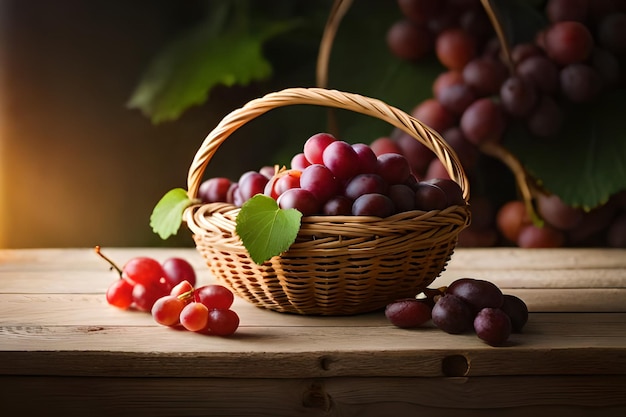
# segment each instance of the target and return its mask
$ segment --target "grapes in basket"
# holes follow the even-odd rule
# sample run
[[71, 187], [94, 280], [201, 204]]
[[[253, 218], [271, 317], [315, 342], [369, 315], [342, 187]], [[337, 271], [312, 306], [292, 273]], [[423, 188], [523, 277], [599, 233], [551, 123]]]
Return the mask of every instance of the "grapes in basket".
[[201, 184], [197, 195], [204, 203], [225, 202], [240, 207], [253, 197], [260, 194], [273, 198], [281, 209], [296, 209], [304, 215], [359, 216], [375, 216], [383, 218], [395, 214], [413, 210], [441, 210], [454, 205], [464, 205], [465, 201], [459, 184], [448, 178], [418, 179], [405, 156], [399, 153], [377, 152], [369, 145], [362, 143], [350, 144], [327, 133], [319, 133], [310, 137], [305, 143], [302, 151], [293, 157], [289, 168], [265, 167], [257, 171], [246, 172], [236, 181], [221, 177], [210, 178]]
[[446, 287], [424, 290], [423, 297], [397, 300], [387, 305], [385, 309], [385, 314], [390, 323], [401, 328], [413, 328], [421, 326], [430, 321], [438, 328], [450, 334], [461, 334], [473, 331], [482, 340], [492, 346], [504, 346], [512, 332], [521, 332], [528, 319], [528, 309], [524, 301], [515, 295], [505, 294], [493, 283], [482, 279], [470, 278], [459, 278]]

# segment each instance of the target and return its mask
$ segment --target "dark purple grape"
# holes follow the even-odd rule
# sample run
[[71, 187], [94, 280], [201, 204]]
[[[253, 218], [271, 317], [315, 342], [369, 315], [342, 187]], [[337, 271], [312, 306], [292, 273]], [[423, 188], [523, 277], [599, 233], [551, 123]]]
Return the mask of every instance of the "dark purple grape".
[[500, 91], [500, 96], [503, 108], [509, 114], [516, 117], [526, 117], [537, 103], [537, 94], [534, 86], [526, 80], [516, 76], [511, 76], [502, 85]]
[[407, 185], [403, 184], [395, 184], [390, 186], [387, 194], [394, 204], [397, 213], [399, 213], [414, 210], [415, 208], [415, 192], [412, 188]]
[[426, 183], [434, 185], [442, 189], [446, 196], [447, 200], [447, 206], [458, 205], [465, 205], [466, 203], [463, 197], [463, 193], [459, 185], [454, 181], [448, 178], [433, 178], [423, 181]]
[[390, 27], [386, 35], [386, 39], [389, 50], [400, 59], [410, 61], [420, 59], [434, 49], [434, 38], [425, 25], [412, 22], [408, 20], [399, 20]]
[[277, 203], [281, 209], [296, 209], [302, 213], [302, 215], [307, 216], [313, 215], [319, 213], [320, 209], [320, 204], [314, 194], [307, 190], [300, 188], [293, 188], [286, 191], [278, 197]]
[[478, 312], [473, 323], [474, 330], [476, 331], [477, 336], [491, 346], [501, 346], [507, 341], [511, 333], [512, 328], [509, 316], [503, 311], [497, 308], [484, 308]]
[[446, 294], [439, 298], [433, 307], [431, 314], [433, 323], [439, 328], [444, 331], [451, 334], [458, 334], [466, 332], [472, 329], [474, 318], [474, 313], [470, 305], [460, 298], [452, 294]]
[[446, 290], [446, 294], [452, 294], [462, 299], [472, 307], [475, 313], [486, 307], [497, 308], [501, 308], [503, 301], [503, 295], [501, 290], [492, 282], [480, 279], [468, 278], [460, 278], [451, 283]]
[[352, 214], [356, 216], [374, 216], [384, 218], [393, 214], [395, 210], [394, 205], [390, 198], [382, 194], [370, 193], [372, 194], [364, 194], [355, 200], [352, 206]]
[[238, 182], [239, 186], [238, 191], [241, 197], [244, 202], [248, 200], [257, 194], [264, 194], [265, 187], [269, 180], [266, 176], [258, 172], [254, 171], [248, 171], [241, 176]]
[[560, 85], [562, 93], [571, 101], [579, 103], [591, 101], [601, 90], [603, 81], [600, 75], [595, 69], [590, 66], [585, 64], [578, 63], [576, 64], [571, 64], [563, 68], [560, 73]]
[[383, 178], [376, 174], [359, 174], [352, 178], [346, 185], [344, 195], [350, 199], [355, 200], [362, 195], [372, 193], [385, 194], [387, 191], [387, 184]]
[[324, 205], [321, 212], [325, 215], [334, 216], [352, 215], [352, 207], [353, 201], [347, 197], [339, 195], [330, 198]]
[[471, 87], [463, 83], [461, 84], [453, 84], [441, 89], [437, 97], [442, 106], [451, 112], [458, 115], [462, 114], [467, 108], [471, 104], [476, 100], [476, 95]]
[[378, 156], [377, 161], [377, 173], [389, 184], [402, 184], [407, 180], [411, 173], [410, 167], [408, 161], [403, 155], [392, 153], [388, 153]]
[[549, 93], [553, 93], [557, 91], [559, 83], [559, 73], [556, 64], [546, 57], [542, 55], [532, 55], [518, 64], [516, 68], [516, 74], [534, 85], [540, 92]]
[[518, 297], [510, 294], [504, 294], [504, 301], [501, 309], [509, 316], [513, 332], [521, 332], [528, 320], [529, 312], [526, 303]]
[[504, 112], [501, 106], [489, 97], [485, 97], [477, 100], [468, 107], [461, 117], [460, 122], [460, 126], [465, 137], [473, 144], [478, 146], [488, 141], [495, 142], [499, 142], [506, 127], [506, 121]]
[[427, 211], [436, 210], [444, 210], [448, 205], [448, 200], [444, 191], [439, 187], [433, 184], [428, 183], [424, 181], [420, 181], [415, 186], [415, 206], [417, 210]]
[[377, 168], [377, 156], [368, 144], [358, 143], [352, 145], [359, 159], [359, 173], [375, 173]]
[[481, 57], [471, 61], [463, 68], [462, 73], [464, 82], [480, 97], [489, 96], [498, 92], [507, 75], [507, 70], [502, 62], [494, 59]]
[[427, 322], [431, 319], [431, 307], [425, 302], [413, 298], [397, 300], [387, 305], [385, 309], [385, 317], [394, 325], [401, 328], [412, 328], [420, 326]]
[[333, 174], [337, 179], [346, 180], [359, 173], [360, 165], [360, 159], [353, 147], [346, 142], [337, 140], [329, 144], [324, 150], [322, 155], [323, 163]]

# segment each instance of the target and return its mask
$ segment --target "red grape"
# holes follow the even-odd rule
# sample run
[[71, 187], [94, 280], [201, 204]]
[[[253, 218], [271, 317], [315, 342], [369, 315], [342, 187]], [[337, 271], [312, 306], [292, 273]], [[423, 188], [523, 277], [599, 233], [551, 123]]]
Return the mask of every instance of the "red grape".
[[468, 32], [460, 28], [452, 28], [445, 30], [439, 34], [436, 40], [435, 49], [437, 57], [442, 64], [449, 69], [456, 70], [462, 69], [476, 54], [476, 41]]
[[300, 184], [301, 188], [310, 191], [317, 199], [320, 204], [324, 204], [327, 200], [338, 193], [339, 189], [339, 184], [330, 170], [325, 166], [321, 164], [312, 164], [303, 171], [300, 178]]
[[198, 190], [198, 197], [203, 203], [226, 202], [228, 191], [232, 183], [230, 179], [222, 177], [214, 177], [202, 182]]
[[313, 193], [308, 190], [300, 188], [293, 188], [286, 191], [278, 197], [277, 201], [278, 205], [281, 209], [295, 209], [301, 212], [305, 217], [319, 213], [321, 208], [320, 203]]
[[126, 309], [130, 308], [133, 302], [133, 296], [132, 298], [133, 288], [133, 284], [129, 283], [126, 279], [120, 278], [113, 282], [108, 288], [106, 294], [106, 299], [109, 304], [122, 309]]
[[420, 301], [414, 298], [397, 300], [387, 305], [385, 309], [385, 317], [394, 325], [401, 328], [412, 328], [420, 326], [427, 322], [431, 319], [431, 307], [426, 302]]
[[186, 303], [174, 295], [168, 295], [160, 298], [155, 302], [151, 310], [151, 313], [155, 321], [160, 324], [166, 326], [176, 326], [180, 321], [180, 315]]
[[197, 302], [191, 302], [184, 306], [184, 307], [180, 313], [180, 324], [186, 329], [190, 331], [197, 332], [206, 329], [208, 321], [209, 311], [207, 307], [203, 303]]
[[546, 30], [545, 37], [545, 46], [548, 57], [561, 65], [566, 65], [584, 61], [589, 57], [594, 45], [593, 37], [585, 25], [579, 22], [573, 21], [556, 22]]
[[334, 136], [327, 133], [319, 133], [310, 137], [305, 143], [303, 152], [306, 158], [310, 164], [322, 164], [323, 162], [322, 157], [324, 150], [328, 145], [336, 140]]
[[211, 334], [219, 336], [228, 336], [233, 334], [238, 329], [240, 322], [239, 316], [233, 311], [229, 309], [217, 308], [219, 309], [213, 309], [208, 312], [207, 323], [206, 329]]
[[390, 198], [385, 195], [376, 193], [371, 193], [362, 195], [355, 200], [352, 206], [352, 214], [356, 216], [374, 216], [384, 218], [393, 214], [395, 210], [394, 205]]
[[173, 287], [184, 281], [188, 281], [191, 286], [195, 286], [196, 282], [196, 274], [192, 265], [185, 259], [177, 257], [173, 257], [167, 259], [162, 262], [162, 266], [164, 273], [164, 277], [171, 287]]
[[491, 346], [502, 346], [508, 339], [512, 329], [510, 318], [504, 311], [496, 308], [483, 308], [477, 315], [474, 320], [473, 326], [477, 336]]
[[197, 301], [200, 302], [211, 309], [217, 308], [226, 309], [230, 308], [234, 300], [234, 294], [227, 288], [218, 284], [210, 284], [197, 288], [194, 295]]

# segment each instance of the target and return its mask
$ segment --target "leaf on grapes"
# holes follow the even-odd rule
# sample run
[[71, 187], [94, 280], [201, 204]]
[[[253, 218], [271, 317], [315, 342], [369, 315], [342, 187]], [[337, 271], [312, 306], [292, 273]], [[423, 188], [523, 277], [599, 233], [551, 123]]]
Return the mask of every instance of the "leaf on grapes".
[[182, 216], [185, 209], [191, 205], [192, 201], [185, 190], [181, 188], [176, 188], [167, 192], [159, 201], [154, 208], [150, 218], [150, 225], [153, 231], [160, 236], [164, 240], [177, 233], [182, 222]]
[[626, 126], [619, 114], [626, 103], [626, 91], [621, 90], [605, 94], [596, 101], [583, 105], [574, 106], [568, 110], [562, 131], [557, 137], [543, 140], [531, 137], [527, 130], [518, 126], [508, 132], [505, 138], [505, 144], [520, 160], [528, 171], [549, 191], [557, 195], [567, 204], [589, 210], [606, 202], [610, 196], [626, 188]]
[[269, 39], [287, 31], [296, 25], [294, 21], [268, 23], [258, 30], [248, 31], [233, 29], [225, 33], [218, 33], [208, 24], [200, 25], [168, 45], [152, 62], [133, 93], [128, 103], [129, 108], [139, 109], [155, 123], [177, 119], [187, 108], [205, 103], [212, 88], [220, 84], [231, 86], [236, 84], [246, 85], [252, 82], [266, 79], [272, 72], [271, 64], [264, 58], [262, 51], [263, 43]]
[[236, 219], [236, 231], [254, 262], [260, 265], [274, 256], [279, 255], [287, 250], [295, 240], [299, 231], [302, 214], [297, 209], [280, 209], [276, 201], [270, 197], [258, 194], [247, 201], [242, 207]]

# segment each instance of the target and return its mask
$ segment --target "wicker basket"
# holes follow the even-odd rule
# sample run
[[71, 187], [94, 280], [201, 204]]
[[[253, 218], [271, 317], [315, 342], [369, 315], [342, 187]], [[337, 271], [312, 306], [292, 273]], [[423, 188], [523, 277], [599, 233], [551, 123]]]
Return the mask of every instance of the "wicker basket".
[[[470, 223], [469, 205], [450, 207], [440, 211], [411, 211], [384, 218], [357, 216], [304, 216], [301, 221], [301, 228], [295, 243], [284, 253], [260, 265], [253, 262], [235, 231], [238, 208], [229, 204], [213, 203], [191, 206], [184, 212], [184, 221], [192, 232], [196, 245], [214, 276], [241, 297], [260, 307], [278, 311], [312, 315], [349, 315], [377, 310], [396, 299], [414, 296], [429, 285], [444, 269], [457, 243], [458, 233]], [[354, 94], [317, 88], [294, 88], [272, 93], [252, 101], [227, 115], [205, 139], [192, 162], [188, 177], [188, 195], [195, 200], [206, 166], [222, 143], [242, 125], [273, 108], [301, 104], [340, 108], [378, 118], [408, 133], [430, 148], [445, 166], [449, 174], [460, 186], [466, 201], [469, 197], [468, 181], [455, 154], [438, 134], [405, 113], [380, 101]]]

